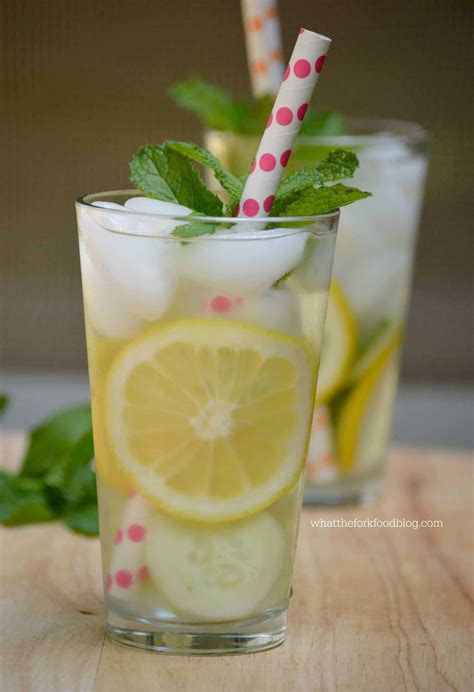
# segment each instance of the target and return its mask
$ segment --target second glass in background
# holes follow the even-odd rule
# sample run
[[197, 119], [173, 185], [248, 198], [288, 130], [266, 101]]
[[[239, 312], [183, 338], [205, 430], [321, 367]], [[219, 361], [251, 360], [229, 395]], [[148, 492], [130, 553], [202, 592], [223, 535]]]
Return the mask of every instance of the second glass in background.
[[[354, 151], [359, 158], [360, 166], [353, 180], [347, 183], [372, 192], [372, 197], [342, 210], [335, 259], [311, 441], [308, 458], [305, 500], [310, 503], [333, 504], [371, 501], [379, 492], [388, 450], [399, 371], [399, 362], [409, 299], [414, 252], [428, 160], [429, 134], [419, 125], [393, 120], [351, 118], [344, 120], [346, 135], [299, 138], [288, 167], [290, 172], [306, 165], [314, 165], [332, 150], [342, 148]], [[256, 145], [255, 137], [213, 130], [205, 133], [205, 145], [236, 175], [247, 173]]]

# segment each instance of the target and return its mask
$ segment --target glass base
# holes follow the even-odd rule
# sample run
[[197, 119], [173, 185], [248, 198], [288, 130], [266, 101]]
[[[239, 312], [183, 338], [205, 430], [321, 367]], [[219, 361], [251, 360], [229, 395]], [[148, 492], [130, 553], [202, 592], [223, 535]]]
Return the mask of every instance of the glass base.
[[107, 634], [112, 641], [124, 645], [156, 652], [181, 655], [224, 655], [254, 653], [275, 647], [284, 642], [286, 628], [287, 612], [286, 610], [270, 618], [237, 623], [224, 623], [217, 625], [190, 625], [159, 622], [147, 622], [127, 621], [120, 617], [120, 624], [107, 623]]
[[366, 506], [374, 503], [380, 496], [382, 489], [382, 479], [378, 476], [376, 477], [359, 479], [352, 481], [342, 481], [329, 485], [316, 485], [307, 480], [304, 491], [304, 505], [317, 506], [334, 506], [353, 505]]

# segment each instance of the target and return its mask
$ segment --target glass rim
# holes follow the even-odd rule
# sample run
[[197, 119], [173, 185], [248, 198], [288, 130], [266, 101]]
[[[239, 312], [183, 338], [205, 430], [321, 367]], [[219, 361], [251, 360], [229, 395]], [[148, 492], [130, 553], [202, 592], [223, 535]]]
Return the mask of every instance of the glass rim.
[[[358, 134], [354, 132], [338, 135], [321, 135], [299, 134], [296, 144], [306, 144], [316, 142], [320, 144], [333, 144], [339, 146], [349, 146], [353, 144], [375, 144], [394, 139], [410, 145], [429, 144], [431, 137], [430, 132], [422, 125], [418, 123], [401, 119], [372, 116], [353, 116], [341, 114], [349, 130], [365, 129], [369, 131]], [[219, 130], [215, 128], [206, 128], [206, 132], [214, 132], [224, 135], [240, 137], [250, 140], [257, 139], [260, 135], [233, 132], [229, 130]]]
[[[136, 189], [127, 189], [123, 190], [114, 190], [92, 193], [87, 193], [76, 198], [75, 205], [100, 213], [118, 215], [123, 218], [130, 217], [131, 215], [161, 220], [170, 219], [189, 222], [191, 215], [167, 214], [161, 214], [141, 211], [101, 207], [92, 203], [93, 198], [124, 195], [147, 197], [142, 192]], [[312, 223], [339, 219], [341, 209], [337, 208], [332, 211], [324, 214], [293, 216], [237, 217], [199, 215], [192, 217], [204, 223], [223, 224], [242, 224], [250, 227], [258, 223], [299, 223], [303, 222]]]

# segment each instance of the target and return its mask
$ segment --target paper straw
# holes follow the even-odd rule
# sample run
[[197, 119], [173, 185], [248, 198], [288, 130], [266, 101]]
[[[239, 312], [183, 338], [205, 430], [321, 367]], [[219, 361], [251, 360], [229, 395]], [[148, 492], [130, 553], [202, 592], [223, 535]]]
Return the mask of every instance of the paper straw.
[[106, 588], [109, 594], [118, 598], [130, 598], [140, 587], [148, 577], [148, 568], [145, 562], [145, 544], [148, 521], [152, 511], [149, 503], [132, 490], [129, 496], [120, 525], [115, 534], [112, 554], [109, 572], [106, 578]]
[[280, 25], [277, 7], [275, 0], [241, 0], [241, 4], [249, 70], [253, 96], [257, 98], [265, 94], [276, 95], [280, 86], [283, 77], [284, 67]]
[[279, 183], [292, 152], [293, 146], [302, 124], [312, 95], [331, 43], [331, 39], [301, 28], [297, 40], [277, 96], [242, 195], [241, 202], [236, 216], [252, 217], [267, 216], [270, 212]]

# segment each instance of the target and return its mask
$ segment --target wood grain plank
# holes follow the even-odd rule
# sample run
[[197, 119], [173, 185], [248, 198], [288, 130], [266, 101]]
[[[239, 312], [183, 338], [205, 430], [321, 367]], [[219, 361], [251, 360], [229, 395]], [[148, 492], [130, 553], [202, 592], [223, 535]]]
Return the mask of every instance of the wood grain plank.
[[[0, 591], [1, 595], [0, 660], [0, 689], [4, 692], [59, 692], [88, 691], [92, 689], [104, 639], [102, 586], [100, 575], [100, 550], [98, 541], [74, 534], [57, 523], [0, 529]], [[0, 435], [0, 460], [3, 467], [15, 471], [27, 440], [23, 434]]]
[[[472, 498], [468, 480], [472, 471], [468, 454], [405, 451], [393, 454], [386, 494], [379, 504], [371, 508], [322, 510], [305, 508], [302, 517], [287, 640], [281, 648], [251, 656], [220, 659], [157, 658], [150, 655], [123, 650], [110, 642], [105, 642], [96, 684], [98, 692], [106, 692], [112, 683], [119, 689], [147, 690], [152, 682], [155, 690], [201, 691], [215, 689], [226, 691], [265, 690], [470, 690], [468, 656], [472, 604], [469, 597], [470, 577], [468, 561], [463, 558], [471, 549], [470, 526]], [[436, 529], [354, 528], [311, 528], [311, 519], [393, 518], [441, 519], [445, 527]]]
[[[396, 691], [403, 690], [471, 690], [470, 667], [472, 610], [472, 464], [468, 453], [408, 449], [392, 452], [385, 496], [371, 508], [305, 509], [302, 516], [287, 641], [277, 649], [250, 656], [209, 658], [167, 657], [129, 649], [104, 641], [98, 541], [75, 536], [56, 524], [1, 530], [1, 566], [3, 638], [0, 688], [17, 692], [142, 691], [195, 692], [218, 690], [222, 692], [312, 690]], [[389, 520], [395, 518], [443, 520], [443, 528], [315, 528], [311, 521], [376, 518]], [[0, 449], [10, 462], [20, 452], [21, 438], [4, 440]]]

